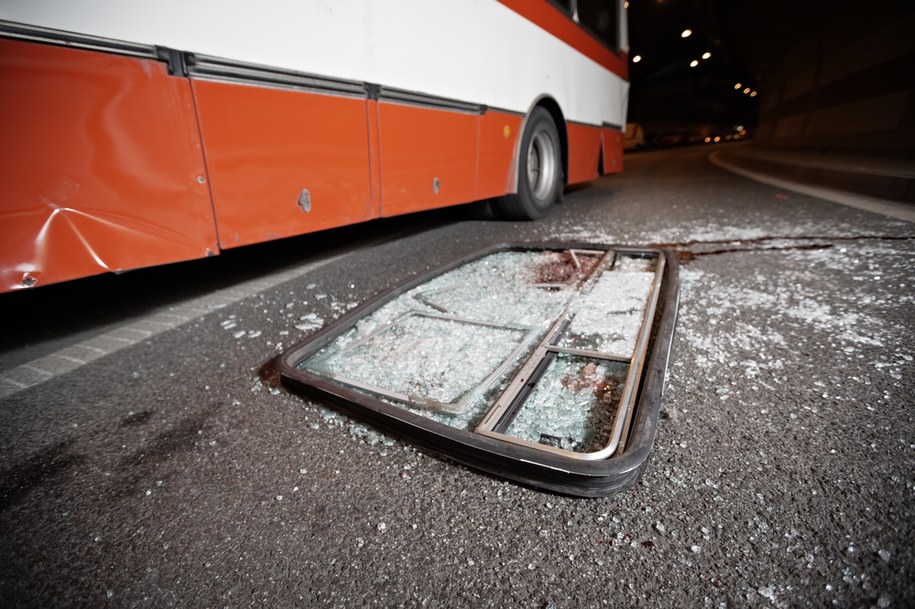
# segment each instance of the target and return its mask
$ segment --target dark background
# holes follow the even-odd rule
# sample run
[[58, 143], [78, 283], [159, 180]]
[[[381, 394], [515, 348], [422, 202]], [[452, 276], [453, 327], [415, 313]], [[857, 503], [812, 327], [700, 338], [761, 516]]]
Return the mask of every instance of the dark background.
[[[629, 121], [642, 124], [649, 144], [659, 146], [702, 142], [706, 136], [733, 134], [737, 125], [746, 126], [750, 136], [770, 144], [815, 149], [821, 152], [856, 152], [911, 157], [915, 151], [915, 95], [911, 95], [915, 71], [915, 3], [899, 0], [863, 2], [808, 0], [630, 0], [628, 11], [630, 39], [630, 93]], [[759, 92], [755, 98], [741, 92], [745, 86]], [[694, 33], [681, 39], [681, 32], [688, 27]], [[713, 55], [707, 60], [699, 59], [705, 51]], [[692, 59], [700, 60], [698, 67], [689, 67]], [[635, 55], [642, 55], [639, 64], [631, 61]]]

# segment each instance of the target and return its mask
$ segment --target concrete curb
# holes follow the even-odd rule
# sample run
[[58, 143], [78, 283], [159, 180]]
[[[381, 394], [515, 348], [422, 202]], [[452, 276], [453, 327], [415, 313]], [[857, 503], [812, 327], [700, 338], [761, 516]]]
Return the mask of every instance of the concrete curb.
[[[733, 159], [739, 157], [731, 151], [718, 150], [709, 155], [709, 160], [717, 166], [742, 176], [780, 188], [823, 199], [836, 203], [880, 214], [915, 224], [915, 205], [907, 202], [900, 202], [835, 188], [831, 188], [813, 184], [797, 179], [788, 179], [772, 171], [763, 171], [759, 169], [751, 169]], [[801, 169], [797, 174], [804, 174]]]
[[795, 182], [857, 193], [892, 201], [915, 203], [915, 163], [893, 159], [875, 159], [807, 153], [750, 146], [716, 151], [717, 157], [730, 166]]

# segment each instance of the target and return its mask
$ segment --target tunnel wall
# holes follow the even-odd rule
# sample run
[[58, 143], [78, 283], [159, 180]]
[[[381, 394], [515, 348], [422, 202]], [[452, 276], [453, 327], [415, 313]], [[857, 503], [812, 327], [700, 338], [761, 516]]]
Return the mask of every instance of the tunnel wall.
[[878, 2], [870, 4], [850, 6], [825, 17], [801, 42], [774, 56], [760, 86], [761, 102], [760, 119], [756, 139], [763, 144], [842, 154], [860, 154], [915, 158], [915, 2]]

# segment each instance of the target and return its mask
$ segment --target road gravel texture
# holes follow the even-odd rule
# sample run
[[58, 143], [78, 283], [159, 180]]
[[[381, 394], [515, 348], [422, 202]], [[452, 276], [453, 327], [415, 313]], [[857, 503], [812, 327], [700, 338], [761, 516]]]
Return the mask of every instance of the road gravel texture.
[[[407, 235], [355, 249], [339, 260], [0, 400], [0, 606], [7, 607], [629, 607], [911, 607], [915, 602], [915, 423], [913, 225], [749, 181], [710, 165], [705, 148], [628, 157], [626, 172], [571, 191], [553, 215], [536, 223], [470, 221], [452, 211], [416, 216]], [[655, 449], [640, 483], [615, 498], [581, 499], [555, 495], [495, 478], [431, 455], [281, 387], [262, 369], [279, 353], [380, 291], [460, 255], [503, 241], [571, 240], [674, 247], [683, 261], [681, 305]], [[77, 299], [79, 282], [62, 289]], [[344, 242], [353, 228], [334, 233]], [[165, 288], [149, 286], [149, 299]]]

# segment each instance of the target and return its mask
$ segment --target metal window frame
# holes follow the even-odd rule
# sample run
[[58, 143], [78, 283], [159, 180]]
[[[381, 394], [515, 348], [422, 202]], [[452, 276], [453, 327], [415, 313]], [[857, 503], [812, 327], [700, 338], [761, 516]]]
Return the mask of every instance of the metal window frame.
[[[623, 491], [634, 483], [646, 465], [656, 435], [660, 405], [677, 313], [679, 297], [678, 262], [673, 252], [658, 249], [574, 243], [514, 243], [490, 247], [430, 271], [376, 297], [287, 351], [277, 359], [276, 366], [284, 385], [291, 390], [334, 403], [341, 410], [388, 432], [405, 437], [422, 448], [475, 468], [531, 486], [571, 495], [588, 497], [605, 496]], [[298, 369], [299, 364], [329, 344], [363, 318], [404, 293], [446, 272], [490, 254], [507, 251], [551, 251], [568, 249], [603, 250], [619, 253], [657, 256], [658, 266], [652, 287], [650, 313], [645, 315], [635, 353], [644, 352], [640, 362], [630, 360], [628, 408], [617, 417], [620, 432], [616, 447], [609, 455], [592, 458], [574, 457], [567, 451], [541, 444], [507, 441], [496, 434], [480, 433], [448, 426], [322, 376]], [[545, 334], [552, 339], [554, 331]]]

